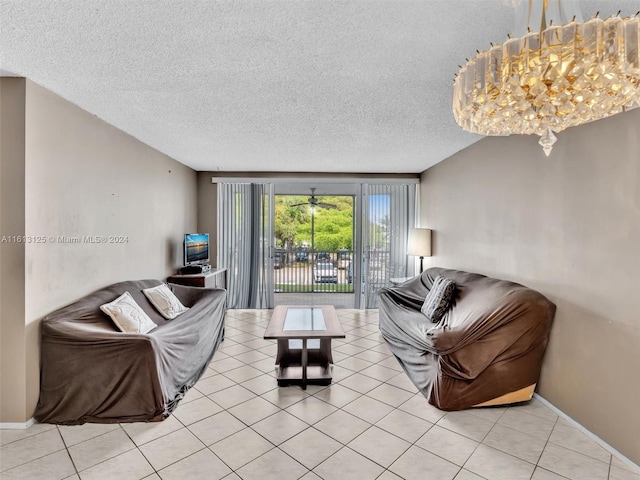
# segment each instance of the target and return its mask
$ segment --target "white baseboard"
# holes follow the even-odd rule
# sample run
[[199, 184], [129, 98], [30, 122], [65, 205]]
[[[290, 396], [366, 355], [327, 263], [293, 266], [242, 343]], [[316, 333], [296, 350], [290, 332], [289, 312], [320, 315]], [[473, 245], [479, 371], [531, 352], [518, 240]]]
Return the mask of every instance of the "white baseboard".
[[535, 398], [549, 408], [577, 429], [593, 440], [610, 453], [628, 465], [629, 468], [640, 474], [640, 466], [636, 464], [596, 435], [577, 422], [537, 393], [533, 393]]
[[0, 429], [15, 430], [26, 429], [38, 422], [32, 417], [28, 421], [24, 422], [0, 422]]

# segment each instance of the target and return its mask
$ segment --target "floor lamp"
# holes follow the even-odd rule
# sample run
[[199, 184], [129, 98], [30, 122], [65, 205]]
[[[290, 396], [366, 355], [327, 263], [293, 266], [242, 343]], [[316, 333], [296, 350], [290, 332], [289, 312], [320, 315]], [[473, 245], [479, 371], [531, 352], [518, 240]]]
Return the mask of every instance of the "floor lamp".
[[420, 273], [423, 273], [423, 260], [425, 256], [431, 256], [431, 229], [421, 228], [409, 228], [407, 255], [419, 256], [420, 260]]

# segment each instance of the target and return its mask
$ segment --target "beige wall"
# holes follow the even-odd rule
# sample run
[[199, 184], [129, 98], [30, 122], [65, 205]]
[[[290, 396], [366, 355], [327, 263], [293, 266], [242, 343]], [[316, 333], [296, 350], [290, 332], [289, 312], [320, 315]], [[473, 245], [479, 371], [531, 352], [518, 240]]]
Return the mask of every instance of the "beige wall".
[[198, 192], [197, 204], [198, 202], [197, 228], [199, 233], [209, 233], [210, 243], [210, 262], [212, 266], [217, 266], [217, 184], [212, 183], [212, 172], [198, 172]]
[[26, 87], [24, 79], [0, 78], [0, 234], [3, 238], [0, 244], [0, 412], [3, 418], [14, 419], [5, 421], [23, 421], [31, 415], [26, 410], [26, 379], [24, 374], [26, 370], [25, 315], [25, 244], [16, 242], [17, 238], [25, 235], [25, 224], [24, 156], [25, 148], [25, 103]]
[[640, 109], [562, 132], [550, 157], [546, 159], [535, 137], [486, 138], [423, 173], [421, 179], [422, 226], [433, 228], [433, 255], [428, 264], [477, 272], [516, 281], [539, 290], [555, 302], [558, 308], [538, 390], [543, 397], [629, 458], [640, 464], [640, 417], [638, 406], [640, 389]]
[[[24, 273], [24, 324], [25, 368], [18, 374], [26, 384], [26, 414], [16, 415], [15, 410], [3, 405], [0, 422], [23, 422], [32, 415], [38, 396], [38, 328], [41, 317], [103, 286], [127, 279], [164, 278], [182, 265], [182, 234], [196, 229], [197, 181], [196, 172], [149, 147], [43, 88], [26, 80], [25, 120], [24, 187], [25, 193], [24, 216], [25, 234], [34, 240], [26, 245]], [[2, 376], [2, 390], [13, 389], [12, 382]], [[96, 243], [96, 237], [106, 237], [106, 243]]]

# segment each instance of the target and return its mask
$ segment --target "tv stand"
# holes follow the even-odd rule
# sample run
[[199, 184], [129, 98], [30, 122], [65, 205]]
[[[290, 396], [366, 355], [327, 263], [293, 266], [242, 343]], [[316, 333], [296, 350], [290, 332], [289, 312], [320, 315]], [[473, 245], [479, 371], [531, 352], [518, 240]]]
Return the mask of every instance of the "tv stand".
[[188, 274], [179, 274], [173, 275], [167, 278], [167, 282], [177, 284], [189, 286], [211, 288], [219, 288], [226, 289], [227, 284], [226, 279], [226, 268], [211, 268], [208, 272], [204, 273]]

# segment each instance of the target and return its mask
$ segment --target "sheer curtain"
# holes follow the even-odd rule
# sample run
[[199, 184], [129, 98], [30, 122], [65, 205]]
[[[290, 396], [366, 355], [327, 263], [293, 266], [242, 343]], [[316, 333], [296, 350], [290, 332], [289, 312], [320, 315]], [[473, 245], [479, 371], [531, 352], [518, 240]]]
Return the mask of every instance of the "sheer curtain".
[[271, 272], [271, 250], [273, 239], [272, 218], [274, 191], [273, 184], [225, 183], [219, 183], [218, 188], [218, 267], [227, 268], [228, 282], [228, 308], [273, 308], [273, 280]]
[[408, 229], [415, 226], [416, 184], [395, 184], [389, 185], [365, 184], [363, 188], [363, 254], [364, 282], [364, 308], [378, 308], [378, 299], [377, 292], [382, 287], [390, 285], [390, 278], [410, 276], [414, 274], [414, 260], [408, 258], [407, 251]]

